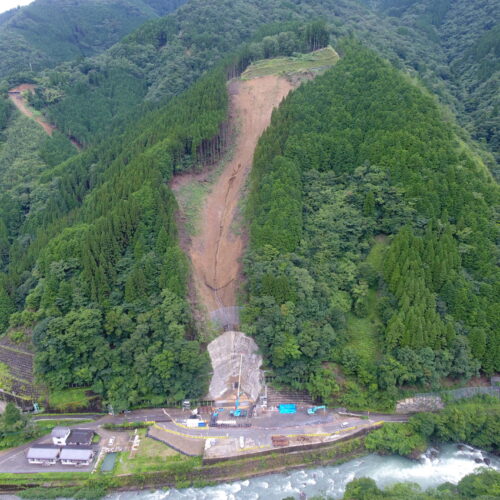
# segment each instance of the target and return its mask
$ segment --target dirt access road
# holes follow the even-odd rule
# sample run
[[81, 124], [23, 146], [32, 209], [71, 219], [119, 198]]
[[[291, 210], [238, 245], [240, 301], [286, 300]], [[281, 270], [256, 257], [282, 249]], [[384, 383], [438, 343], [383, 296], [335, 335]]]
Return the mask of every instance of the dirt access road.
[[[241, 258], [244, 250], [244, 235], [234, 231], [234, 223], [239, 214], [239, 203], [244, 185], [252, 165], [254, 151], [260, 136], [270, 123], [272, 111], [294, 87], [289, 81], [274, 75], [270, 75], [246, 81], [236, 80], [229, 83], [230, 100], [230, 117], [233, 127], [239, 128], [235, 138], [233, 158], [224, 168], [205, 200], [200, 215], [200, 230], [187, 244], [187, 249], [192, 265], [192, 274], [198, 300], [204, 305], [208, 312], [224, 307], [235, 306], [242, 268]], [[174, 191], [187, 182], [197, 182], [201, 177], [196, 175], [174, 179], [172, 185]]]
[[[13, 88], [8, 91], [9, 98], [21, 113], [37, 122], [45, 131], [51, 137], [56, 127], [46, 121], [41, 114], [36, 115], [32, 109], [28, 107], [26, 102], [23, 96], [23, 92], [27, 91], [34, 93], [36, 86], [35, 84], [22, 84]], [[81, 150], [82, 146], [73, 138], [68, 138], [70, 140], [77, 150]]]
[[35, 116], [34, 112], [27, 106], [23, 96], [23, 92], [28, 91], [33, 93], [37, 85], [31, 84], [23, 84], [8, 90], [9, 97], [13, 103], [18, 109], [21, 113], [37, 122], [45, 131], [50, 137], [55, 129], [54, 126], [48, 123], [40, 116]]

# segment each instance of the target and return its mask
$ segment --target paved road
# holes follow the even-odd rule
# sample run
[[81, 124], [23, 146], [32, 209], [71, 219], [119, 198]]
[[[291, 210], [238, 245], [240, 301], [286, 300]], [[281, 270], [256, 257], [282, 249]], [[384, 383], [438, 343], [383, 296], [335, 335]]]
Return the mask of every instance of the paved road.
[[[363, 414], [340, 414], [332, 412], [321, 413], [311, 416], [301, 409], [296, 415], [281, 415], [276, 412], [262, 412], [252, 419], [252, 427], [244, 428], [188, 428], [182, 423], [190, 414], [178, 409], [145, 409], [118, 415], [95, 415], [95, 421], [79, 424], [77, 428], [92, 429], [101, 436], [100, 446], [126, 448], [128, 444], [128, 434], [123, 432], [109, 431], [102, 428], [103, 424], [110, 423], [117, 424], [129, 422], [156, 422], [166, 430], [186, 439], [195, 440], [218, 437], [229, 437], [238, 438], [242, 436], [260, 446], [270, 444], [272, 435], [282, 434], [290, 436], [297, 435], [334, 433], [348, 429], [358, 428], [381, 421], [406, 422], [408, 417], [398, 415], [370, 414], [369, 418]], [[50, 442], [50, 434], [17, 448], [0, 453], [0, 472], [40, 472], [55, 471], [89, 471], [93, 467], [81, 468], [58, 465], [49, 467], [29, 465], [26, 459], [26, 451], [32, 444]], [[47, 417], [40, 415], [35, 417], [36, 420], [53, 419], [70, 421], [76, 419], [89, 418], [89, 415], [76, 415], [56, 417]]]

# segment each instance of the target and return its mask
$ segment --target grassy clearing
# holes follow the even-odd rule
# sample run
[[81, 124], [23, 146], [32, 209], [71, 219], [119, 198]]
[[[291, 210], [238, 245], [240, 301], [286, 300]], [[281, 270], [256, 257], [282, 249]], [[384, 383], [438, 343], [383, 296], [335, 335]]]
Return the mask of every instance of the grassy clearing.
[[[379, 333], [381, 322], [376, 308], [377, 302], [377, 290], [372, 288], [368, 290], [367, 299], [367, 312], [366, 316], [361, 318], [354, 315], [350, 314], [347, 322], [349, 338], [351, 339], [348, 345], [353, 348], [357, 352], [359, 356], [368, 361], [376, 362], [378, 356], [381, 351], [379, 337]], [[366, 263], [372, 267], [380, 273], [382, 272], [384, 254], [388, 244], [387, 238], [381, 235], [377, 238], [366, 259]]]
[[[350, 339], [349, 346], [352, 347], [361, 358], [371, 361], [376, 361], [379, 350], [377, 335], [377, 323], [372, 317], [359, 318], [352, 314], [350, 314], [347, 321], [348, 333]], [[368, 294], [374, 297], [369, 301], [375, 303], [375, 292], [370, 290]]]
[[200, 226], [200, 215], [204, 200], [210, 189], [209, 183], [202, 183], [194, 181], [182, 186], [177, 193], [176, 197], [181, 208], [182, 213], [185, 217], [185, 227], [187, 232], [190, 236], [194, 236], [199, 232]]
[[311, 53], [290, 57], [283, 57], [258, 61], [249, 66], [241, 76], [242, 80], [248, 80], [254, 78], [275, 74], [284, 75], [309, 70], [315, 70], [319, 71], [327, 69], [335, 64], [339, 58], [335, 50], [330, 46]]
[[141, 441], [137, 452], [131, 459], [129, 452], [124, 452], [120, 454], [115, 469], [115, 474], [121, 474], [140, 473], [152, 471], [156, 471], [164, 469], [167, 464], [171, 464], [175, 462], [180, 462], [188, 458], [183, 456], [168, 446], [162, 443], [149, 438], [145, 437], [146, 432], [145, 428], [138, 431]]
[[49, 396], [49, 404], [50, 408], [66, 411], [77, 408], [83, 408], [89, 405], [90, 399], [86, 393], [89, 390], [85, 388], [75, 388], [52, 392]]
[[388, 245], [388, 241], [386, 236], [380, 235], [376, 237], [376, 242], [371, 249], [369, 254], [366, 259], [366, 263], [370, 265], [378, 271], [382, 273], [383, 260], [385, 251]]

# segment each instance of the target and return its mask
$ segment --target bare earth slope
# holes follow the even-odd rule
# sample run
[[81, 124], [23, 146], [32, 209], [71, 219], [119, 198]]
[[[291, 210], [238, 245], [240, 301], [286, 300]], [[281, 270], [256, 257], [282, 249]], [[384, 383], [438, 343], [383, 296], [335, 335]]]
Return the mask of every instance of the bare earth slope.
[[200, 217], [200, 232], [191, 239], [188, 250], [192, 265], [192, 275], [199, 301], [205, 306], [208, 312], [224, 307], [235, 306], [241, 268], [241, 259], [244, 248], [243, 235], [233, 232], [232, 225], [238, 213], [238, 205], [244, 184], [252, 165], [253, 155], [258, 139], [270, 123], [272, 111], [293, 88], [292, 84], [286, 80], [274, 75], [271, 75], [246, 81], [234, 81], [230, 83], [231, 105], [231, 113], [233, 124], [239, 124], [232, 161], [227, 164], [205, 200]]

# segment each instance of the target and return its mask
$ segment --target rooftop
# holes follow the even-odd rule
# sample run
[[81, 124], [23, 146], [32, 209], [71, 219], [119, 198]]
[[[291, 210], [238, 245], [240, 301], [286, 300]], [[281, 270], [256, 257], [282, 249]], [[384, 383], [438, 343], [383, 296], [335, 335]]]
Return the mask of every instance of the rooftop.
[[91, 444], [94, 434], [94, 430], [80, 429], [72, 429], [67, 440], [67, 445], [80, 444]]
[[35, 459], [50, 460], [55, 459], [58, 457], [60, 449], [58, 446], [47, 444], [38, 444], [33, 446], [29, 448], [27, 455], [27, 459]]
[[86, 461], [91, 459], [94, 453], [93, 447], [71, 446], [66, 446], [61, 450], [60, 459], [63, 460], [79, 460]]
[[53, 437], [59, 438], [63, 438], [66, 436], [70, 433], [70, 429], [67, 427], [59, 426], [55, 426], [57, 427], [54, 427], [51, 433], [52, 438]]

